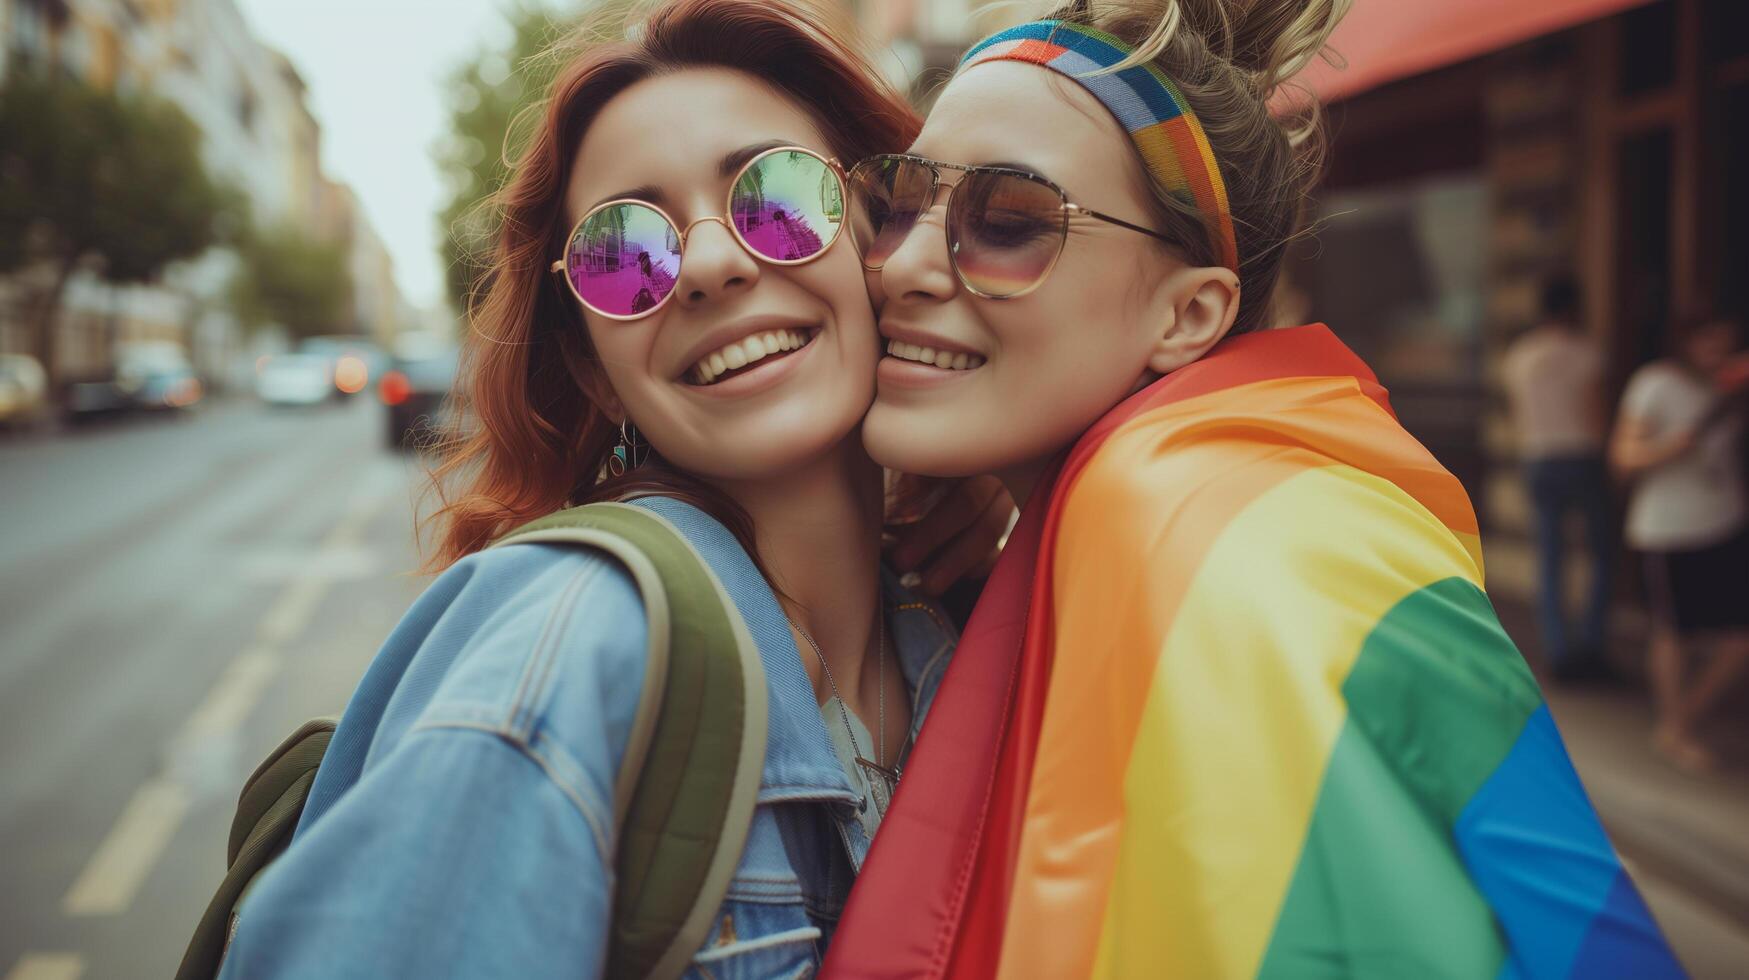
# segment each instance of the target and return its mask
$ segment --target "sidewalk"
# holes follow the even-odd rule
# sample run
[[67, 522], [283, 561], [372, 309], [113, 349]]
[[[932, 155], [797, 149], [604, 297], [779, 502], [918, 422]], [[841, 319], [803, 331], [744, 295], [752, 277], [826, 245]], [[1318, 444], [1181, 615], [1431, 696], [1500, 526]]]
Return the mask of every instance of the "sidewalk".
[[[1576, 766], [1597, 809], [1682, 958], [1696, 976], [1749, 974], [1749, 717], [1727, 705], [1707, 732], [1727, 767], [1708, 775], [1691, 775], [1668, 764], [1651, 746], [1652, 717], [1644, 681], [1635, 677], [1608, 684], [1558, 687], [1542, 673], [1533, 614], [1527, 602], [1508, 596], [1494, 599], [1501, 621], [1543, 679], [1544, 690]], [[1623, 653], [1635, 647], [1638, 637], [1617, 637]], [[1694, 925], [1696, 917], [1711, 917], [1711, 928]], [[1683, 908], [1673, 908], [1665, 896], [1674, 897]], [[1741, 692], [1729, 705], [1743, 704]]]

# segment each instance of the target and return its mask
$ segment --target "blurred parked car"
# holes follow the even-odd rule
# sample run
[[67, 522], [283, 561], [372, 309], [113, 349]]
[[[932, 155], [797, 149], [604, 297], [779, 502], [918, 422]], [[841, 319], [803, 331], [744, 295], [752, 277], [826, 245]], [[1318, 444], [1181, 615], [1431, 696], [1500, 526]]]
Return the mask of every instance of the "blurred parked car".
[[67, 381], [65, 385], [64, 409], [70, 422], [79, 423], [102, 417], [121, 414], [131, 408], [131, 399], [122, 389], [114, 377], [83, 377]]
[[329, 359], [319, 354], [303, 353], [286, 353], [267, 357], [262, 361], [257, 377], [256, 386], [257, 394], [264, 402], [274, 405], [310, 405], [322, 403], [334, 395], [333, 370]]
[[154, 412], [190, 409], [204, 397], [204, 387], [178, 344], [167, 341], [146, 341], [117, 346], [114, 355], [114, 370], [107, 376], [89, 376], [72, 380], [66, 386], [65, 410], [72, 421], [81, 422], [99, 417], [143, 411]]
[[417, 448], [426, 444], [443, 423], [447, 397], [453, 384], [458, 364], [458, 352], [452, 348], [432, 350], [409, 349], [395, 359], [378, 382], [378, 396], [386, 408], [386, 440], [390, 448]]
[[188, 409], [199, 402], [205, 394], [201, 382], [179, 346], [169, 342], [148, 342], [129, 346], [117, 352], [117, 385], [124, 394], [130, 408], [146, 411]]
[[28, 425], [42, 410], [46, 396], [46, 375], [41, 365], [32, 357], [21, 354], [0, 354], [0, 426]]
[[363, 337], [348, 335], [324, 335], [304, 339], [298, 346], [298, 353], [318, 355], [328, 359], [332, 366], [332, 383], [337, 394], [348, 397], [366, 389], [373, 379], [380, 378], [387, 364], [387, 357], [379, 347]]

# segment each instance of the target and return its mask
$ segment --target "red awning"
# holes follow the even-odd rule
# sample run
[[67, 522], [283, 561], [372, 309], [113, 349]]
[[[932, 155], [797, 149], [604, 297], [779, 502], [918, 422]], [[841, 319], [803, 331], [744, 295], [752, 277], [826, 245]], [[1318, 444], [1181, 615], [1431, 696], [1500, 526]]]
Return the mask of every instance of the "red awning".
[[1525, 40], [1641, 5], [1650, 0], [1358, 0], [1334, 34], [1331, 45], [1349, 64], [1340, 72], [1319, 61], [1301, 77], [1325, 100], [1334, 101], [1403, 78], [1448, 65]]

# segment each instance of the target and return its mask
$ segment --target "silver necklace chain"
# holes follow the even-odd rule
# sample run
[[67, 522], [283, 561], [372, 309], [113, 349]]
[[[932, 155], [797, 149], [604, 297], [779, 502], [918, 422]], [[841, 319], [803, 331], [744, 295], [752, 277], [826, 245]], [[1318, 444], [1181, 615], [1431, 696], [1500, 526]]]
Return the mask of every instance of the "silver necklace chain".
[[[899, 770], [886, 766], [885, 737], [886, 733], [885, 712], [885, 672], [886, 652], [884, 607], [877, 599], [876, 612], [877, 631], [878, 721], [879, 730], [876, 760], [871, 761], [864, 757], [850, 721], [847, 705], [840, 692], [829, 665], [818, 643], [804, 627], [792, 620], [791, 625], [807, 642], [818, 658], [837, 704], [858, 765], [879, 775], [887, 784], [888, 799], [900, 776]], [[877, 810], [884, 814], [885, 804], [877, 798]]]

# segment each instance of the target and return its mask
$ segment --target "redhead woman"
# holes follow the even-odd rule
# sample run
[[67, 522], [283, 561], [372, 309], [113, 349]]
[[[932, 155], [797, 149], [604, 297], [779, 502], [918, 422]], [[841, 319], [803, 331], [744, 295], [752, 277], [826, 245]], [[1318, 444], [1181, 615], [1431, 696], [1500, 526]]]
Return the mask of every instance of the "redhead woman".
[[1271, 296], [1311, 178], [1301, 127], [1271, 111], [1275, 90], [1318, 52], [1347, 5], [1343, 0], [1135, 0], [1079, 4], [984, 40], [970, 49], [907, 153], [863, 160], [852, 174], [853, 218], [888, 345], [864, 441], [883, 465], [931, 475], [999, 474], [1025, 509], [972, 619], [828, 960], [828, 975], [881, 977], [1666, 976], [1680, 972], [1590, 807], [1533, 678], [1485, 598], [1475, 516], [1461, 486], [1396, 421], [1375, 376], [1322, 324], [1271, 330]]
[[[880, 570], [883, 476], [862, 447], [858, 427], [873, 397], [878, 343], [862, 270], [843, 225], [843, 161], [904, 148], [916, 131], [915, 115], [826, 20], [794, 5], [751, 0], [680, 0], [662, 5], [622, 41], [584, 46], [559, 72], [537, 129], [498, 202], [502, 217], [494, 264], [473, 311], [463, 403], [470, 416], [444, 470], [465, 483], [437, 516], [441, 574], [386, 641], [339, 724], [292, 842], [245, 900], [224, 966], [226, 977], [589, 977], [603, 972], [614, 900], [616, 782], [644, 682], [648, 637], [642, 597], [624, 566], [596, 550], [540, 544], [484, 548], [513, 527], [572, 504], [625, 499], [670, 523], [706, 561], [759, 649], [768, 700], [767, 737], [752, 821], [721, 905], [675, 973], [713, 977], [798, 976], [818, 963], [948, 658], [952, 628]], [[959, 522], [975, 530], [991, 522], [962, 509]]]

